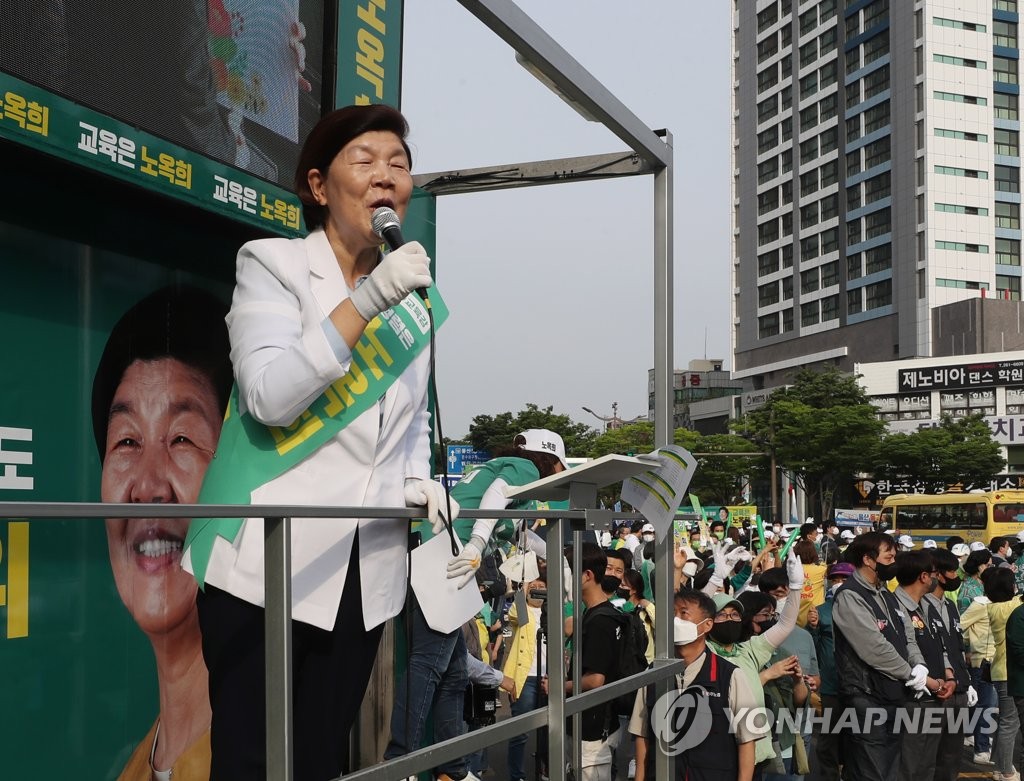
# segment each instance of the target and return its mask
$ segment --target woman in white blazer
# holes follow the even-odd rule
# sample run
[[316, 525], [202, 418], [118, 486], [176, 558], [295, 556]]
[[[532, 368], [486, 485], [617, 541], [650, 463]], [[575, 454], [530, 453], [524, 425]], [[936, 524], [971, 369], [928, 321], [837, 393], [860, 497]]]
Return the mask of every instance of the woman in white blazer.
[[[238, 254], [233, 302], [227, 321], [240, 410], [267, 426], [289, 426], [351, 368], [353, 353], [369, 322], [431, 282], [428, 255], [415, 241], [381, 258], [380, 239], [371, 226], [372, 211], [386, 205], [403, 217], [412, 192], [406, 120], [396, 109], [377, 105], [342, 108], [324, 117], [307, 138], [300, 157], [295, 182], [310, 233], [305, 239], [269, 239], [246, 243]], [[296, 519], [292, 524], [295, 778], [319, 781], [340, 776], [347, 759], [348, 733], [361, 703], [385, 621], [400, 612], [405, 600], [408, 519]], [[188, 568], [205, 556], [205, 585], [198, 602], [213, 713], [211, 780], [265, 778], [263, 519], [247, 519], [232, 541], [215, 534], [193, 541], [182, 563]], [[427, 402], [428, 350], [422, 350], [374, 403], [306, 458], [252, 492], [253, 503], [386, 507], [426, 505], [433, 521], [444, 496], [441, 484], [432, 481]]]

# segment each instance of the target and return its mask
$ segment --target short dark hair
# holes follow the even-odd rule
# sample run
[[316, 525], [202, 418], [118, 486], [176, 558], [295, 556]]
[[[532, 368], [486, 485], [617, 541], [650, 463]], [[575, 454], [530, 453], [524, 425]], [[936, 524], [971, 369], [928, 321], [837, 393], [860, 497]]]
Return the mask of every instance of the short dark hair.
[[146, 296], [125, 312], [113, 327], [105, 345], [94, 376], [91, 399], [93, 432], [100, 459], [104, 459], [111, 404], [126, 370], [137, 360], [150, 361], [174, 359], [202, 373], [209, 380], [221, 411], [226, 409], [233, 381], [227, 326], [224, 319], [228, 312], [228, 305], [213, 294], [197, 287], [183, 284], [161, 288]]
[[872, 559], [877, 559], [883, 549], [887, 550], [895, 548], [895, 544], [891, 536], [882, 532], [873, 531], [857, 535], [850, 543], [845, 552], [844, 557], [846, 561], [852, 564], [856, 569], [863, 566], [863, 558], [866, 556]]
[[[599, 584], [605, 575], [607, 565], [607, 554], [601, 547], [594, 543], [584, 543], [581, 548], [581, 572], [578, 576], [582, 577], [582, 572], [590, 571]], [[572, 556], [567, 560], [572, 564]]]
[[996, 567], [986, 571], [983, 576], [984, 594], [994, 603], [1006, 602], [1013, 598], [1015, 591], [1014, 574], [1011, 569], [1003, 567]]
[[628, 548], [620, 548], [613, 550], [608, 550], [606, 554], [608, 558], [615, 558], [622, 561], [626, 570], [633, 569], [633, 554]]
[[1007, 537], [997, 536], [990, 540], [988, 548], [994, 554], [998, 552], [1003, 547], [1008, 543]]
[[969, 554], [963, 565], [964, 572], [971, 575], [977, 575], [980, 566], [991, 563], [992, 557], [991, 553], [985, 549], [972, 551]]
[[692, 605], [696, 605], [698, 610], [705, 617], [701, 620], [713, 619], [716, 614], [716, 609], [715, 604], [712, 598], [703, 592], [690, 588], [683, 587], [674, 595], [674, 599]]
[[806, 538], [810, 534], [819, 530], [816, 524], [812, 522], [808, 522], [801, 525], [799, 529], [799, 538]]
[[932, 557], [934, 565], [936, 570], [941, 573], [958, 570], [959, 566], [959, 559], [948, 550], [939, 548], [929, 550]]
[[759, 590], [765, 594], [779, 587], [788, 587], [788, 576], [784, 567], [773, 567], [761, 573], [757, 585]]
[[327, 208], [317, 203], [308, 183], [308, 172], [317, 169], [326, 177], [330, 165], [341, 149], [358, 136], [371, 131], [382, 131], [391, 132], [398, 136], [412, 167], [412, 155], [406, 139], [410, 130], [405, 117], [395, 108], [381, 104], [348, 106], [332, 111], [319, 120], [307, 136], [299, 156], [294, 179], [295, 190], [303, 206], [303, 214], [307, 229], [311, 231], [323, 225], [327, 214]]
[[947, 550], [951, 550], [955, 545], [964, 543], [965, 542], [964, 538], [958, 535], [953, 535], [946, 538], [945, 545]]
[[917, 580], [922, 573], [932, 571], [935, 567], [932, 557], [928, 551], [922, 549], [909, 551], [899, 554], [896, 559], [896, 579], [900, 586], [908, 586]]

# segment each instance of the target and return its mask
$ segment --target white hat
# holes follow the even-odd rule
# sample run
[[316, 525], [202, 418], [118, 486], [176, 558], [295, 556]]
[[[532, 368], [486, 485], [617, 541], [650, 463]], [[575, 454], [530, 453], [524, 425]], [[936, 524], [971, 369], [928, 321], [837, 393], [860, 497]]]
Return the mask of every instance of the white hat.
[[887, 534], [894, 536], [896, 535], [896, 530], [894, 529], [889, 529], [884, 532]]
[[[522, 449], [535, 452], [548, 453], [555, 455], [564, 467], [568, 470], [568, 465], [566, 460], [564, 443], [560, 435], [547, 429], [530, 429], [520, 433], [513, 442]], [[517, 440], [521, 437], [525, 440], [521, 443]]]
[[970, 549], [967, 544], [963, 543], [959, 543], [953, 545], [951, 549], [951, 553], [955, 556], [959, 557], [969, 555]]
[[848, 529], [844, 529], [840, 534], [840, 538], [844, 540], [853, 540], [856, 535], [852, 530]]
[[972, 541], [969, 545], [969, 550], [973, 552], [978, 551], [987, 550], [986, 546], [983, 542], [979, 541]]
[[902, 535], [898, 538], [897, 542], [900, 547], [910, 549], [914, 547], [914, 542], [912, 538], [908, 535]]
[[776, 535], [772, 529], [764, 529], [764, 535], [766, 540], [774, 539]]
[[641, 529], [641, 533], [645, 533], [647, 532], [654, 533], [655, 529], [653, 525], [649, 523], [645, 523]]
[[937, 547], [935, 540], [931, 539], [926, 539], [923, 543], [923, 549], [936, 549]]

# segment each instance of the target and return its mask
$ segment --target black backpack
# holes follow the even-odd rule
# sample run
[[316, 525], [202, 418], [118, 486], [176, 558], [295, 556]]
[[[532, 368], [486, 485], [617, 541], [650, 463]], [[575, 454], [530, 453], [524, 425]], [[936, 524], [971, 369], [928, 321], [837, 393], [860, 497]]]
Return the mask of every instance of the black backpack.
[[[646, 670], [649, 666], [646, 657], [649, 640], [645, 628], [643, 620], [637, 611], [624, 612], [608, 603], [609, 607], [616, 611], [621, 628], [620, 651], [618, 669], [611, 682], [617, 681]], [[633, 712], [636, 694], [634, 690], [615, 697], [611, 702], [612, 713], [616, 716], [630, 716]]]

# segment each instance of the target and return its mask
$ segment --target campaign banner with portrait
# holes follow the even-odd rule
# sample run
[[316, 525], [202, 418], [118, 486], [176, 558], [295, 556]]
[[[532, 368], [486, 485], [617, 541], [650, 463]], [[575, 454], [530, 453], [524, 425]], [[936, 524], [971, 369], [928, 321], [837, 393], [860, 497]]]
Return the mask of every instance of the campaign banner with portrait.
[[[216, 445], [232, 380], [225, 322], [234, 282], [234, 250], [220, 246], [192, 272], [154, 258], [60, 238], [25, 226], [0, 222], [5, 251], [0, 258], [0, 329], [6, 336], [0, 348], [0, 502], [194, 502]], [[174, 765], [181, 778], [202, 778], [209, 761], [209, 706], [195, 604], [196, 582], [178, 566], [188, 519], [31, 519], [8, 513], [0, 515], [0, 668], [6, 671], [0, 735], [4, 779], [62, 779], [71, 766], [78, 777], [102, 781], [148, 779], [150, 750], [156, 745], [156, 766]], [[433, 255], [434, 200], [417, 192], [405, 221], [406, 235], [421, 241]]]

